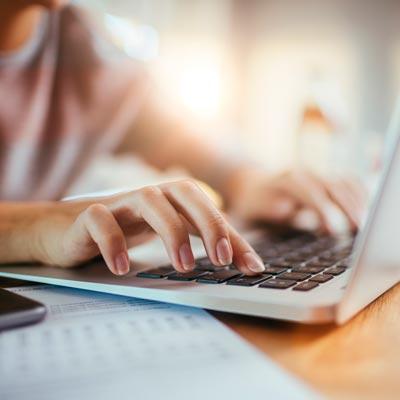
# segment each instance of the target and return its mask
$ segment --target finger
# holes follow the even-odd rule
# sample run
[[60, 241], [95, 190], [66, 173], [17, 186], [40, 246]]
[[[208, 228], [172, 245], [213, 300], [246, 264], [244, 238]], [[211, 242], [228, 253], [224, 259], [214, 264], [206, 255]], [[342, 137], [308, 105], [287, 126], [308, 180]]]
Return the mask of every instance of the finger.
[[368, 201], [368, 193], [366, 189], [358, 179], [342, 179], [341, 181], [343, 185], [347, 188], [347, 192], [359, 209], [362, 216], [364, 212]]
[[349, 192], [347, 186], [340, 181], [334, 182], [325, 182], [324, 185], [327, 192], [330, 197], [335, 204], [343, 211], [349, 222], [351, 226], [352, 230], [357, 229], [360, 223], [361, 217], [361, 213], [359, 207], [356, 202], [353, 196]]
[[236, 267], [243, 273], [247, 275], [255, 275], [260, 273], [264, 271], [265, 269], [264, 265], [260, 257], [256, 253], [249, 243], [232, 227], [230, 227], [230, 237], [233, 249], [233, 262]]
[[[147, 187], [135, 193], [139, 207], [139, 212], [141, 216], [161, 238], [163, 242], [173, 266], [180, 272], [186, 272], [193, 269], [195, 262], [189, 239], [188, 231], [178, 213], [170, 203], [161, 190], [157, 187]], [[132, 205], [128, 199], [128, 206]]]
[[136, 235], [126, 237], [127, 247], [129, 248], [133, 247], [138, 246], [147, 242], [155, 239], [156, 237], [156, 233], [152, 230], [150, 231], [145, 231]]
[[259, 214], [259, 218], [267, 220], [272, 222], [281, 224], [285, 224], [292, 220], [296, 214], [298, 209], [298, 202], [294, 198], [289, 196], [286, 194], [280, 194], [275, 196], [268, 202], [268, 206], [260, 210]]
[[[233, 253], [233, 259], [232, 261], [237, 268], [243, 273], [247, 275], [253, 275], [261, 272], [265, 270], [264, 265], [262, 261], [248, 242], [243, 238], [230, 226], [229, 231], [230, 242], [232, 243]], [[185, 217], [181, 216], [188, 230], [191, 234], [199, 236], [199, 232]], [[251, 256], [246, 255], [247, 253], [251, 253]], [[255, 256], [255, 260], [251, 258]]]
[[230, 241], [228, 224], [222, 215], [203, 191], [194, 183], [190, 181], [183, 181], [170, 185], [162, 186], [163, 191], [171, 203], [198, 231], [201, 237], [207, 252], [208, 256], [214, 265], [222, 266], [232, 264], [233, 252]]
[[331, 234], [335, 233], [337, 229], [332, 218], [332, 214], [336, 214], [339, 212], [337, 208], [330, 199], [323, 186], [318, 180], [313, 179], [310, 174], [295, 174], [283, 182], [285, 191], [298, 199], [302, 203], [301, 205], [315, 210], [320, 220], [322, 230]]
[[103, 257], [108, 267], [114, 274], [121, 275], [126, 274], [129, 270], [129, 260], [125, 238], [123, 233], [112, 213], [108, 210], [106, 206], [101, 204], [95, 204], [88, 207], [78, 218], [71, 228], [70, 237], [70, 242], [85, 244], [89, 246], [90, 240], [97, 246], [98, 250]]
[[370, 198], [369, 197], [370, 193], [368, 191], [366, 187], [359, 179], [355, 178], [353, 179], [344, 179], [343, 182], [348, 188], [348, 192], [353, 198], [358, 208], [359, 216], [359, 224], [360, 226], [366, 216], [367, 209], [369, 202]]
[[320, 219], [315, 210], [307, 207], [303, 207], [298, 209], [296, 213], [290, 222], [290, 225], [296, 229], [307, 231], [317, 231], [320, 226]]

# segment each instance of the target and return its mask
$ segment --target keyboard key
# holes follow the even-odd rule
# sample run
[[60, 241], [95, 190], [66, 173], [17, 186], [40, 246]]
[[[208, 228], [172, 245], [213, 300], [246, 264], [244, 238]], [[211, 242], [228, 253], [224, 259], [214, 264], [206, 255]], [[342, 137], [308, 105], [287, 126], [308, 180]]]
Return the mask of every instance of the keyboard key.
[[321, 272], [326, 268], [319, 266], [312, 266], [304, 265], [306, 266], [301, 266], [293, 268], [292, 271], [296, 272], [300, 272], [307, 273], [316, 274]]
[[315, 254], [315, 250], [311, 248], [306, 248], [308, 247], [301, 249], [299, 252], [300, 255], [304, 256], [304, 258], [309, 258]]
[[319, 284], [315, 282], [309, 281], [305, 281], [307, 282], [303, 282], [294, 287], [293, 290], [300, 291], [308, 291], [313, 289], [319, 286]]
[[193, 271], [185, 273], [176, 272], [171, 274], [167, 276], [167, 279], [171, 280], [182, 281], [190, 281], [195, 280], [195, 279], [207, 274], [207, 272], [201, 271]]
[[296, 284], [296, 281], [286, 280], [281, 280], [276, 278], [274, 279], [270, 279], [258, 286], [260, 288], [265, 288], [282, 289], [286, 289]]
[[320, 283], [324, 283], [332, 279], [333, 279], [333, 275], [329, 275], [319, 274], [321, 275], [317, 275], [310, 278], [310, 281], [312, 281]]
[[[196, 271], [210, 272], [214, 272], [231, 268], [231, 266], [225, 266], [221, 267], [212, 265], [201, 265], [203, 266], [196, 265], [195, 268]], [[235, 267], [234, 267], [235, 269], [237, 268]]]
[[216, 267], [213, 265], [196, 265], [194, 270], [206, 272], [210, 271], [211, 272], [216, 270]]
[[268, 265], [269, 264], [265, 265], [265, 269], [264, 273], [268, 274], [277, 275], [282, 273], [288, 270], [288, 269], [289, 268], [285, 267], [276, 266]]
[[298, 281], [302, 281], [308, 279], [311, 275], [307, 273], [293, 272], [287, 272], [280, 275], [279, 274], [279, 279], [288, 280]]
[[332, 264], [339, 260], [342, 257], [338, 257], [336, 254], [332, 253], [331, 253], [324, 255], [320, 255], [318, 256], [318, 260], [322, 262], [332, 263]]
[[195, 270], [202, 271], [216, 271], [228, 269], [232, 269], [237, 270], [236, 266], [232, 265], [220, 266], [216, 266], [206, 257], [202, 258], [195, 261]]
[[196, 265], [196, 267], [214, 267], [214, 266], [210, 260], [209, 261], [208, 257], [203, 257], [205, 258], [201, 258], [195, 261]]
[[292, 251], [293, 251], [293, 247], [289, 244], [285, 243], [280, 243], [282, 244], [277, 244], [275, 247], [278, 252], [282, 254], [284, 253], [288, 253]]
[[289, 268], [290, 268], [294, 266], [294, 264], [297, 265], [298, 263], [289, 262], [284, 260], [274, 260], [273, 262], [269, 263], [268, 264], [273, 267], [277, 267], [284, 268], [282, 267]]
[[137, 277], [145, 278], [158, 279], [164, 278], [171, 274], [175, 272], [175, 269], [171, 266], [166, 266], [164, 267], [160, 267], [145, 271], [139, 272], [137, 275]]
[[319, 258], [318, 263], [319, 261], [321, 265], [322, 264], [326, 266], [330, 266], [335, 264], [337, 261], [337, 259], [335, 258], [329, 258], [331, 259], [325, 258], [323, 259]]
[[292, 256], [284, 257], [284, 260], [289, 263], [301, 263], [306, 261], [309, 257], [307, 256], [297, 255], [299, 256]]
[[349, 267], [351, 264], [351, 260], [349, 259], [344, 259], [340, 261], [335, 265], [336, 267], [349, 268]]
[[280, 253], [276, 250], [272, 249], [266, 249], [264, 250], [259, 250], [258, 253], [260, 257], [273, 258], [279, 257]]
[[217, 284], [226, 282], [228, 280], [236, 277], [242, 274], [239, 273], [241, 272], [229, 270], [222, 270], [224, 271], [220, 271], [209, 273], [197, 279], [197, 282], [204, 283], [213, 283]]
[[211, 262], [208, 257], [202, 257], [204, 258], [200, 258], [196, 260], [196, 264], [200, 265], [204, 265], [211, 264]]
[[332, 257], [333, 252], [328, 250], [329, 251], [325, 251], [318, 256], [322, 259], [325, 258], [329, 258]]
[[345, 270], [346, 272], [346, 268], [342, 267], [334, 267], [329, 269], [323, 272], [325, 273], [323, 274], [336, 275], [334, 276], [342, 274]]
[[195, 266], [195, 270], [200, 271], [211, 271], [209, 272], [215, 271], [213, 272], [217, 271], [227, 269], [232, 266], [227, 267], [223, 266], [225, 267], [216, 266], [206, 257], [204, 258], [202, 258], [195, 261], [196, 265]]
[[315, 260], [311, 260], [313, 261], [309, 261], [305, 264], [308, 266], [312, 266], [321, 267], [325, 268], [330, 267], [334, 265], [334, 262], [329, 261]]
[[352, 253], [345, 251], [337, 251], [339, 252], [335, 252], [336, 259], [342, 259], [347, 257]]
[[244, 276], [232, 279], [227, 282], [228, 285], [249, 286], [253, 286], [262, 282], [272, 277], [272, 275], [260, 275], [256, 276]]

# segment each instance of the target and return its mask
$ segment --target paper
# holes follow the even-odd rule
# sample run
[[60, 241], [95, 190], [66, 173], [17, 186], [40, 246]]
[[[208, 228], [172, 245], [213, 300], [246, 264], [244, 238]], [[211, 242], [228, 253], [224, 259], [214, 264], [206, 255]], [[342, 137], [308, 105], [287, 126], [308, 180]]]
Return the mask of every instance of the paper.
[[27, 399], [31, 400], [110, 399], [175, 399], [203, 400], [208, 399], [312, 399], [317, 397], [309, 389], [272, 363], [205, 311], [181, 306], [65, 288], [41, 285], [32, 287], [13, 288], [9, 290], [42, 302], [48, 307], [48, 317], [40, 324], [0, 333], [0, 396], [1, 400]]

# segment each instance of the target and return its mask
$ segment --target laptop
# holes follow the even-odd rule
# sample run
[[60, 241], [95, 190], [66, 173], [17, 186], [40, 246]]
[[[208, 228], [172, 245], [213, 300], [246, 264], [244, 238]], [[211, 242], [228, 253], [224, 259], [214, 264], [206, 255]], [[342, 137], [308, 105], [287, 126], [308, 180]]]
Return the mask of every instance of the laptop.
[[201, 254], [201, 246], [197, 246], [199, 251], [195, 270], [187, 274], [177, 273], [169, 264], [160, 240], [133, 250], [134, 267], [128, 275], [121, 277], [112, 275], [101, 260], [77, 269], [62, 269], [37, 265], [4, 265], [0, 267], [0, 276], [159, 301], [234, 313], [313, 324], [332, 323], [342, 324], [348, 320], [386, 291], [400, 281], [400, 100], [392, 117], [388, 133], [389, 141], [385, 167], [374, 203], [370, 210], [367, 223], [357, 237], [343, 235], [335, 237], [313, 235], [302, 232], [278, 234], [273, 232], [251, 232], [253, 245], [265, 263], [266, 269], [264, 273], [255, 277], [242, 276], [233, 266], [218, 268], [211, 265], [208, 259]]

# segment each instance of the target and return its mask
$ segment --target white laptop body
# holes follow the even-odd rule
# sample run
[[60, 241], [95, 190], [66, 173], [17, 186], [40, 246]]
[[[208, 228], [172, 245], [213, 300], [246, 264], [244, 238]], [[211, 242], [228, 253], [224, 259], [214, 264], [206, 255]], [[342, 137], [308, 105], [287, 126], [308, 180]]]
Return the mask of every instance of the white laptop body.
[[367, 224], [356, 240], [351, 266], [342, 274], [308, 292], [295, 291], [290, 288], [285, 290], [267, 289], [256, 286], [249, 287], [233, 286], [226, 284], [209, 285], [195, 282], [183, 282], [164, 279], [148, 279], [138, 277], [136, 272], [167, 264], [167, 259], [159, 240], [131, 252], [134, 260], [132, 270], [126, 277], [113, 276], [102, 262], [96, 262], [79, 269], [62, 269], [37, 265], [4, 265], [0, 267], [0, 276], [128, 296], [205, 308], [214, 310], [307, 323], [322, 323], [335, 322], [340, 324], [345, 322], [390, 288], [400, 282], [400, 148], [399, 141], [400, 119], [400, 107], [397, 106], [391, 122], [388, 135], [391, 139], [391, 152], [387, 155], [386, 166], [378, 193], [369, 214]]

